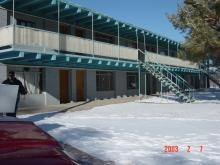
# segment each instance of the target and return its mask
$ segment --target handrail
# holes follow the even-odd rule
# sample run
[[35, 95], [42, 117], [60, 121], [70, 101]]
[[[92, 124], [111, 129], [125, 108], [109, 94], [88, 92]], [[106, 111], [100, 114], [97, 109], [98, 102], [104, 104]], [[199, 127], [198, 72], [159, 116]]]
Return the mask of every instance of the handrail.
[[[51, 31], [43, 29], [30, 27], [19, 25], [15, 25], [15, 27], [28, 29], [42, 32], [46, 32], [52, 34], [58, 34], [58, 32]], [[74, 35], [68, 34], [59, 34], [62, 36], [73, 37], [89, 41], [91, 41], [91, 39], [87, 38], [79, 37]], [[110, 43], [100, 41], [94, 40], [95, 43], [99, 43], [103, 44], [103, 43], [107, 45], [115, 46], [119, 47], [117, 46], [119, 45]], [[134, 48], [121, 45], [120, 46], [121, 48], [125, 48], [133, 50], [137, 50]], [[1, 28], [7, 27], [8, 26], [5, 26]], [[14, 26], [12, 25], [7, 25], [10, 26]]]
[[[184, 79], [180, 76], [174, 72], [170, 72], [168, 69], [168, 67], [164, 64], [158, 63], [156, 62], [157, 65], [162, 66], [162, 68], [163, 68], [168, 72], [174, 75], [181, 80], [186, 84], [187, 87], [188, 85], [188, 88], [192, 89], [190, 88], [192, 88], [185, 79]], [[139, 51], [145, 55], [146, 56], [147, 56], [146, 53], [145, 54], [142, 50], [138, 49], [138, 51]]]
[[[60, 37], [60, 49], [69, 52], [75, 52], [87, 54], [92, 54], [100, 56], [110, 57], [131, 60], [137, 60], [138, 54], [138, 53], [137, 49], [125, 47], [123, 46], [118, 47], [117, 45], [98, 41], [94, 41], [94, 45], [92, 44], [92, 40], [74, 36], [72, 35], [61, 34], [59, 38], [58, 37], [56, 32], [52, 32], [34, 28], [26, 27], [18, 25], [18, 27], [16, 24], [16, 28], [15, 33], [16, 31], [15, 42], [17, 44], [22, 44], [26, 46], [37, 46], [41, 49], [57, 50], [58, 49], [58, 45], [59, 39]], [[50, 42], [48, 41], [52, 38], [55, 42]]]
[[[179, 89], [180, 89], [180, 87], [175, 85], [177, 85], [178, 84], [174, 84], [176, 83], [172, 81], [174, 76], [173, 75], [172, 73], [167, 70], [163, 70], [166, 71], [166, 76], [165, 75], [165, 73], [162, 73], [165, 77], [170, 78], [168, 79], [172, 82], [170, 83], [174, 85]], [[146, 65], [146, 64], [145, 63], [145, 65]], [[155, 67], [154, 66], [154, 68], [155, 68]]]
[[203, 64], [200, 64], [200, 66], [204, 66], [204, 69], [200, 68], [200, 72], [204, 73], [204, 75], [205, 73], [207, 77], [208, 76], [210, 80], [219, 86], [220, 86], [220, 80], [219, 80], [214, 76], [212, 75], [214, 74], [210, 74], [209, 69], [208, 67]]
[[[193, 87], [189, 85], [187, 81], [180, 76], [174, 72], [171, 73], [174, 75], [179, 79], [190, 89], [194, 88]], [[168, 67], [167, 66], [163, 64], [158, 64], [161, 65], [162, 65], [162, 67], [167, 69]]]
[[[194, 89], [188, 84], [186, 80], [185, 80], [177, 74], [175, 73], [170, 72], [167, 66], [163, 64], [160, 64], [156, 62], [153, 63], [156, 63], [160, 68], [161, 69], [162, 69], [161, 73], [171, 81], [171, 83], [175, 85], [178, 88], [179, 92], [182, 88], [183, 89], [182, 92], [188, 92], [186, 91], [187, 89], [189, 93], [188, 94], [190, 98], [190, 91], [192, 91], [193, 92], [193, 96], [194, 98]], [[146, 56], [147, 56], [142, 50], [138, 49], [138, 51], [139, 51]], [[156, 71], [157, 69], [155, 65], [149, 65], [152, 66]], [[146, 63], [150, 64], [150, 60], [149, 60], [146, 62], [146, 59], [145, 61]], [[174, 77], [175, 79], [176, 82], [174, 82]]]

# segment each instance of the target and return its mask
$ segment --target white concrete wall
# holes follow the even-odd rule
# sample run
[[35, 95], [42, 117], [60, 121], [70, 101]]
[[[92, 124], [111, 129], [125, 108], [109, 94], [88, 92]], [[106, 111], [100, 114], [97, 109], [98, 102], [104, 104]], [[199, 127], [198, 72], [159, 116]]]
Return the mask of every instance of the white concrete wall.
[[7, 66], [1, 63], [0, 64], [0, 83], [2, 83], [7, 77]]
[[96, 98], [99, 99], [106, 99], [115, 98], [115, 91], [97, 91], [96, 94]]
[[97, 97], [96, 92], [96, 71], [94, 70], [87, 70], [86, 73], [86, 90], [87, 94], [86, 92], [86, 97], [88, 100], [92, 100], [96, 98]]
[[141, 94], [144, 94], [145, 90], [145, 78], [144, 80], [145, 73], [143, 72], [141, 72], [141, 79], [140, 77], [141, 83], [140, 82], [141, 86], [140, 85], [141, 89], [140, 87], [141, 91], [140, 90]]
[[147, 56], [145, 57], [145, 61], [150, 62], [148, 61], [152, 62], [168, 65], [177, 66], [191, 68], [198, 69], [198, 68], [197, 64], [189, 61], [180, 59], [178, 58], [162, 55], [157, 54], [152, 52], [147, 52]]
[[7, 11], [5, 10], [0, 8], [0, 27], [7, 26]]
[[41, 94], [29, 95], [21, 96], [19, 104], [20, 109], [21, 108], [36, 107], [43, 107], [47, 105], [45, 105], [46, 101], [46, 93], [44, 92]]
[[60, 103], [59, 98], [60, 98], [59, 85], [59, 69], [57, 68], [46, 68], [45, 71], [45, 85], [46, 99], [46, 103], [47, 105], [58, 104]]
[[115, 91], [116, 97], [121, 97], [126, 96], [127, 89], [126, 72], [125, 72], [117, 71], [119, 72], [115, 72], [115, 81], [116, 79], [115, 84]]
[[71, 101], [76, 101], [76, 70], [71, 70], [70, 73], [70, 78], [71, 80], [69, 85], [71, 89], [70, 92], [71, 90], [70, 95], [71, 95], [70, 98]]
[[[100, 99], [111, 98], [120, 97], [133, 96], [138, 95], [138, 89], [134, 89], [130, 90], [127, 89], [127, 72], [119, 71], [114, 72], [115, 78], [115, 90], [111, 91], [96, 91], [96, 70], [87, 70], [86, 77], [86, 93], [87, 99], [91, 100], [96, 99]], [[142, 92], [144, 92], [144, 83], [141, 84]], [[144, 77], [141, 78], [144, 79]]]
[[[139, 95], [139, 89], [127, 89], [127, 72], [117, 71], [116, 72], [116, 88], [114, 89], [116, 89], [115, 93], [116, 91], [116, 96], [119, 97], [128, 96], [126, 97], [131, 96], [135, 96]], [[141, 82], [140, 84], [141, 90], [141, 94], [144, 95], [145, 93], [145, 73], [143, 72], [141, 72], [141, 76], [140, 78]]]

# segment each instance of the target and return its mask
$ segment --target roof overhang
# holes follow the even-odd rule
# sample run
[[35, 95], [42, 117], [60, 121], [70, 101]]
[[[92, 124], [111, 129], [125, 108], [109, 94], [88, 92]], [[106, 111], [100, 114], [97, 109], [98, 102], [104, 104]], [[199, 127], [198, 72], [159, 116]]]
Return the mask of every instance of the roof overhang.
[[[142, 28], [140, 28], [132, 24], [122, 21], [83, 7], [75, 4], [69, 0], [19, 0], [15, 1], [15, 11], [29, 14], [44, 18], [45, 18], [57, 21], [58, 19], [58, 5], [60, 10], [60, 22], [61, 22], [89, 29], [92, 29], [92, 16], [94, 23], [94, 30], [97, 31], [113, 35], [118, 37], [118, 26], [120, 30], [120, 36], [128, 39], [136, 41], [137, 37], [139, 41], [144, 42], [144, 37], [147, 43], [156, 43], [157, 38], [160, 45], [167, 46], [169, 42], [170, 49], [176, 50], [176, 48], [180, 43]], [[0, 5], [5, 8], [11, 10], [13, 9], [13, 0], [0, 0]]]
[[[41, 67], [49, 67], [72, 68], [78, 68], [91, 69], [110, 70], [133, 71], [138, 71], [139, 65], [140, 64], [136, 61], [121, 60], [113, 59], [108, 58], [94, 57], [90, 55], [86, 56], [87, 55], [67, 54], [53, 54], [38, 52], [32, 52], [25, 50], [13, 49], [12, 48], [2, 51], [0, 51], [0, 62], [5, 64], [14, 65], [30, 66]], [[169, 71], [178, 73], [183, 74], [185, 73], [190, 74], [197, 74], [201, 71], [199, 69], [183, 67], [166, 65], [169, 69]], [[156, 67], [160, 67], [161, 66], [155, 63], [151, 64], [158, 66]], [[145, 71], [143, 67], [142, 69], [143, 73]]]
[[0, 53], [0, 62], [5, 63], [3, 64], [18, 65], [32, 66], [51, 67], [74, 68], [96, 69], [107, 70], [112, 70], [133, 71], [137, 71], [138, 69], [138, 62], [134, 61], [119, 60], [115, 59], [104, 58], [89, 56], [73, 54], [52, 54], [37, 52], [31, 52], [24, 50], [15, 50], [11, 48], [6, 50], [5, 50]]

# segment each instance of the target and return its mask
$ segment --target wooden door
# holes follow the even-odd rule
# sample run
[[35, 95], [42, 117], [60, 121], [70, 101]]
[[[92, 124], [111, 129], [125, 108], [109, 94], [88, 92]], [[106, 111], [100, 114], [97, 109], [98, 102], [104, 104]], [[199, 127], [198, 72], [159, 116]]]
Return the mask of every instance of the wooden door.
[[76, 73], [76, 97], [77, 101], [83, 101], [85, 100], [84, 93], [84, 80], [85, 72], [81, 70], [77, 70]]
[[71, 29], [70, 26], [66, 25], [62, 25], [61, 23], [60, 28], [60, 33], [65, 34], [70, 34], [71, 33]]
[[60, 70], [60, 103], [68, 103], [69, 101], [69, 74], [68, 70]]
[[81, 37], [84, 38], [85, 36], [85, 30], [84, 29], [76, 28], [75, 30], [75, 34], [77, 37]]

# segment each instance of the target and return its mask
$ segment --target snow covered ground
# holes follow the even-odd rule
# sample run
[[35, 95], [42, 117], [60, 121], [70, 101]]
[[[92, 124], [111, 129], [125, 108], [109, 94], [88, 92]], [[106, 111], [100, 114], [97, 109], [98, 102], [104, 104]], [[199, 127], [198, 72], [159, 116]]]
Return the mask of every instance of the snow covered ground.
[[[120, 165], [206, 165], [215, 165], [220, 164], [220, 103], [220, 91], [215, 90], [211, 91], [202, 91], [196, 94], [198, 99], [200, 97], [202, 100], [192, 104], [180, 104], [176, 102], [164, 104], [154, 104], [162, 102], [159, 98], [154, 98], [153, 103], [137, 102], [133, 102], [103, 106], [94, 108], [88, 111], [57, 113], [49, 113], [30, 115], [24, 115], [20, 117], [34, 122], [58, 140], [73, 146], [103, 160], [111, 160]], [[166, 146], [175, 146], [176, 150], [178, 146], [178, 152], [165, 152]]]

